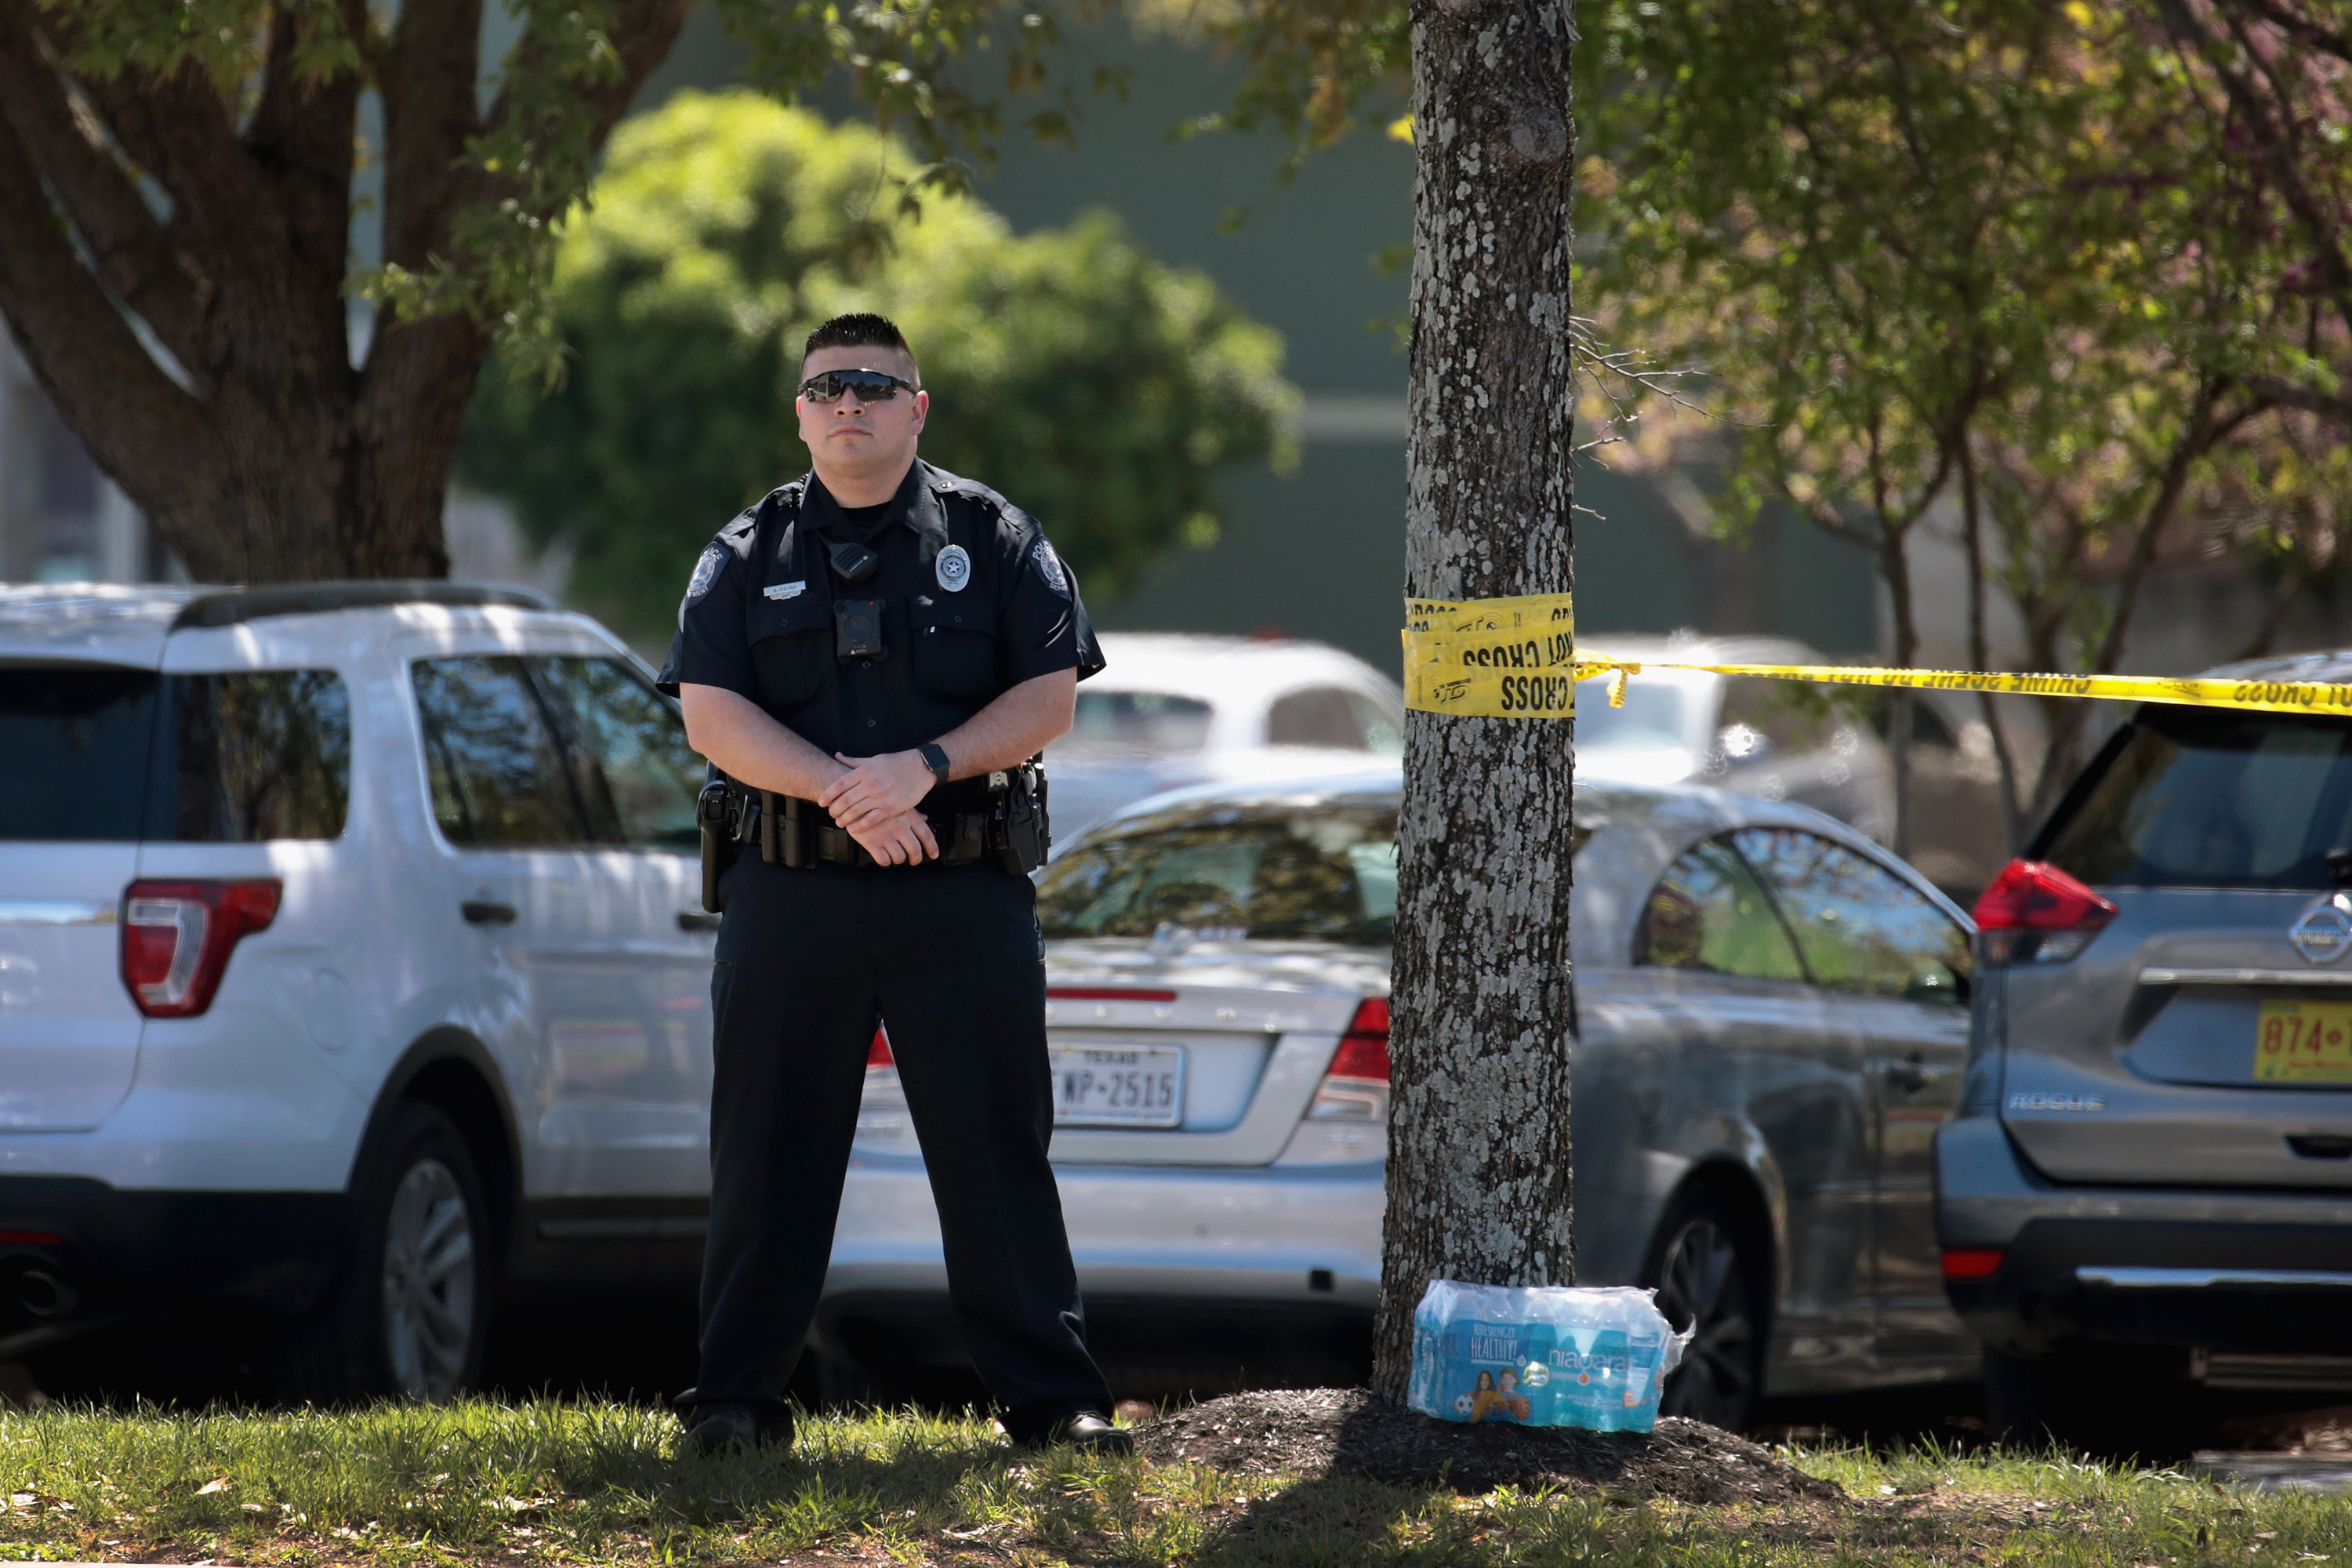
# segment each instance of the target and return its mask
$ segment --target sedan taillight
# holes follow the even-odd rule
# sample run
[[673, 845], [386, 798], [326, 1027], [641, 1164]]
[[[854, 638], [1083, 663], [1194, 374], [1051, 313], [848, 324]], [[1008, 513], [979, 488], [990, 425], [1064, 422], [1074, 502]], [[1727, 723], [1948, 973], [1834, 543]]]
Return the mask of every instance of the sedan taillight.
[[2117, 912], [2117, 906], [2073, 876], [2048, 862], [2016, 859], [2009, 863], [1980, 895], [1973, 913], [1982, 938], [1982, 954], [1988, 963], [2063, 963], [2078, 955]]
[[1385, 1122], [1389, 1112], [1391, 1068], [1389, 1054], [1390, 1006], [1386, 997], [1368, 997], [1360, 1004], [1340, 1042], [1306, 1115], [1308, 1121]]
[[278, 879], [242, 880], [140, 880], [124, 891], [121, 961], [122, 979], [140, 1012], [151, 1017], [193, 1016], [204, 1013], [211, 1004], [236, 943], [245, 935], [266, 929], [278, 913], [283, 886]]

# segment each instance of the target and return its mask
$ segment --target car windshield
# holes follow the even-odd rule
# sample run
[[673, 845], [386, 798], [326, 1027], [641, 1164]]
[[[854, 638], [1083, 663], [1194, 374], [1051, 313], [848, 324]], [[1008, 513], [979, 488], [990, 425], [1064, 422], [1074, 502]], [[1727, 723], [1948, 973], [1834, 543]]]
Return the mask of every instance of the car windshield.
[[1049, 865], [1041, 881], [1037, 908], [1047, 938], [1149, 937], [1180, 928], [1205, 939], [1318, 940], [1382, 945], [1392, 940], [1396, 904], [1396, 808], [1393, 804], [1322, 801], [1183, 807], [1138, 819], [1111, 836], [1088, 842]]
[[1605, 683], [1596, 680], [1579, 687], [1576, 709], [1576, 743], [1579, 751], [1679, 747], [1685, 744], [1685, 716], [1692, 693], [1680, 683], [1646, 682], [1637, 678], [1628, 679], [1623, 707], [1611, 707], [1605, 696]]
[[2152, 707], [2143, 710], [2100, 757], [2062, 806], [2038, 849], [2041, 857], [2089, 884], [2325, 889], [2336, 885], [2326, 862], [2330, 850], [2352, 849], [2352, 724], [2339, 719]]
[[1209, 701], [1162, 692], [1097, 688], [1090, 683], [1078, 690], [1072, 729], [1055, 749], [1171, 755], [1200, 752], [1207, 743], [1213, 710]]

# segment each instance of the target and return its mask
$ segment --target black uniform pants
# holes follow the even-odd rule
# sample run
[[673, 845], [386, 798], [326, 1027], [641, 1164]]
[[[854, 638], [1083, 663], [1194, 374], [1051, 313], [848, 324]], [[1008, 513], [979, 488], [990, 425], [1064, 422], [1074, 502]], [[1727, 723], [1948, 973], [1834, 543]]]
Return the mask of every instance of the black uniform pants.
[[701, 1291], [699, 1404], [729, 1401], [778, 1411], [819, 1300], [833, 1239], [871, 1043], [878, 1020], [886, 1023], [939, 1212], [952, 1307], [968, 1352], [1014, 1437], [1025, 1439], [1081, 1408], [1108, 1412], [1108, 1392], [1085, 1345], [1083, 1314], [1048, 1150], [1053, 1095], [1045, 1034], [1045, 978], [1032, 884], [992, 866], [790, 869], [746, 854], [727, 873], [713, 982], [715, 1071], [712, 1114], [712, 1194]]

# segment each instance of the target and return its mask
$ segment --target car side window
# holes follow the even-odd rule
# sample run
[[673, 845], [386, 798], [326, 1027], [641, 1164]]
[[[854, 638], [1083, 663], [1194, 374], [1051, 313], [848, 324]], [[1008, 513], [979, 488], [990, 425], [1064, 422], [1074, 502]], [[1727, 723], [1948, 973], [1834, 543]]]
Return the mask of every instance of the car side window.
[[435, 818], [446, 841], [464, 847], [570, 847], [592, 840], [558, 738], [529, 679], [524, 658], [500, 656], [419, 660], [412, 668], [412, 681], [422, 725]]
[[1169, 756], [1200, 752], [1207, 744], [1214, 715], [1207, 701], [1160, 692], [1092, 689], [1089, 682], [1077, 692], [1072, 730], [1059, 746]]
[[1349, 691], [1346, 698], [1354, 713], [1369, 751], [1386, 756], [1402, 757], [1403, 749], [1403, 737], [1398, 719], [1371, 697], [1360, 691]]
[[1733, 836], [1741, 853], [1762, 872], [1796, 935], [1808, 966], [1819, 985], [1857, 994], [1958, 1005], [1967, 1001], [1971, 969], [1969, 941], [1964, 930], [1918, 891], [1866, 857], [1817, 835], [1791, 828], [1748, 828]]
[[[1762, 678], [1733, 677], [1725, 681], [1718, 722], [1735, 761], [1750, 755], [1759, 737], [1775, 753], [1786, 756], [1810, 752], [1833, 744], [1839, 731], [1848, 727], [1844, 720], [1808, 688]], [[1743, 729], [1753, 733], [1747, 737], [1732, 737], [1728, 732]], [[1749, 751], [1738, 750], [1743, 739]]]
[[176, 733], [176, 793], [169, 837], [183, 842], [230, 842], [335, 839], [343, 832], [351, 787], [352, 729], [348, 692], [342, 679], [331, 670], [309, 669], [178, 675], [171, 678]]
[[635, 671], [616, 658], [565, 657], [537, 660], [538, 674], [568, 710], [578, 748], [587, 761], [582, 787], [590, 794], [590, 813], [617, 840], [633, 847], [691, 853], [700, 847], [696, 805], [705, 770], [689, 748], [681, 719]]
[[1634, 941], [1634, 963], [1776, 981], [1803, 981], [1807, 975], [1790, 935], [1756, 875], [1729, 844], [1711, 839], [1693, 847], [1671, 866], [1649, 896]]
[[1357, 710], [1350, 700], [1355, 694], [1339, 688], [1314, 688], [1289, 693], [1273, 702], [1267, 718], [1266, 744], [1276, 746], [1292, 745], [1357, 751], [1372, 749]]

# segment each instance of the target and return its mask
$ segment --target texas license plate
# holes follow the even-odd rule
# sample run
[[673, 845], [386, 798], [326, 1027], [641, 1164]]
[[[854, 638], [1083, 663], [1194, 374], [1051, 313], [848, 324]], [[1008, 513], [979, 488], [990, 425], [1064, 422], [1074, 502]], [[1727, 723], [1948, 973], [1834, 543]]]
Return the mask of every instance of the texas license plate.
[[2252, 1076], [2263, 1081], [2352, 1083], [2352, 1002], [2268, 1001], [2260, 1004]]
[[1182, 1120], [1184, 1051], [1180, 1047], [1054, 1047], [1052, 1052], [1056, 1088], [1055, 1121], [1058, 1125], [1174, 1127]]

